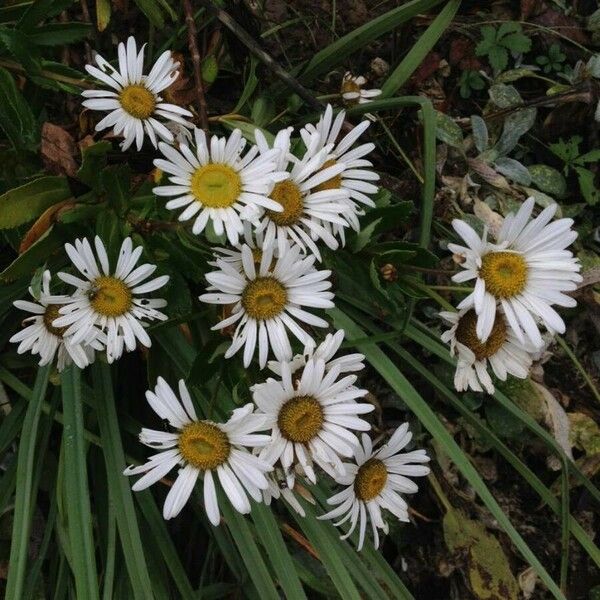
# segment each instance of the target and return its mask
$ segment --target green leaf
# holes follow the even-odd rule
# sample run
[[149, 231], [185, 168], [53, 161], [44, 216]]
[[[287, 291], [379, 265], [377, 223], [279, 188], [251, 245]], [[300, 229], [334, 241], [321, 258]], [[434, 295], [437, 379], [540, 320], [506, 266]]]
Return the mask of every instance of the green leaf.
[[511, 152], [515, 147], [522, 136], [533, 127], [537, 113], [535, 108], [529, 107], [513, 112], [505, 121], [502, 134], [495, 147], [500, 156], [504, 156]]
[[34, 29], [28, 33], [28, 37], [31, 42], [40, 46], [55, 46], [77, 42], [85, 38], [91, 31], [91, 25], [86, 23], [68, 22], [66, 23], [53, 23], [45, 25], [39, 29]]
[[32, 149], [38, 141], [38, 130], [36, 120], [27, 102], [19, 91], [11, 74], [5, 69], [0, 67], [0, 107], [0, 127], [16, 149]]
[[46, 19], [50, 18], [59, 14], [76, 1], [74, 0], [36, 0], [31, 3], [30, 7], [17, 24], [17, 28], [23, 31], [29, 31], [34, 28], [37, 24]]
[[506, 48], [515, 53], [526, 53], [530, 51], [532, 43], [530, 39], [521, 33], [513, 33], [506, 36], [502, 38], [501, 42]]
[[501, 156], [495, 161], [494, 165], [497, 171], [504, 175], [516, 183], [527, 186], [531, 184], [531, 176], [527, 168], [523, 164], [516, 160]]
[[436, 111], [436, 135], [439, 140], [452, 146], [458, 149], [463, 150], [464, 143], [462, 130], [456, 122], [450, 117], [444, 113]]
[[131, 492], [129, 481], [122, 473], [126, 465], [115, 403], [109, 366], [98, 360], [93, 365], [93, 377], [96, 411], [105, 462], [110, 497], [115, 506], [115, 514], [125, 562], [135, 597], [149, 600], [153, 598], [152, 586], [146, 563]]
[[418, 40], [413, 44], [411, 49], [396, 68], [390, 75], [383, 85], [381, 98], [391, 97], [396, 91], [402, 87], [422, 62], [433, 47], [439, 40], [454, 17], [460, 5], [460, 0], [450, 0], [438, 14]]
[[487, 148], [489, 139], [487, 127], [485, 121], [481, 117], [477, 115], [473, 115], [471, 118], [471, 123], [473, 135], [474, 142], [477, 149], [480, 153], [484, 152]]
[[330, 70], [337, 65], [342, 63], [349, 55], [361, 50], [374, 40], [382, 36], [418, 14], [426, 12], [431, 8], [441, 3], [444, 0], [411, 0], [392, 10], [355, 29], [320, 51], [311, 59], [299, 78], [302, 83], [306, 85], [314, 81], [317, 76]]
[[0, 196], [0, 229], [10, 229], [31, 221], [38, 217], [49, 207], [70, 197], [71, 193], [66, 178], [62, 176], [45, 176], [8, 191]]
[[547, 165], [539, 164], [527, 166], [532, 179], [532, 182], [542, 191], [553, 195], [558, 198], [562, 198], [566, 194], [567, 188], [566, 181], [562, 174], [554, 168]]
[[99, 598], [99, 589], [96, 569], [92, 528], [92, 520], [86, 461], [87, 451], [84, 435], [83, 412], [81, 390], [81, 370], [75, 366], [69, 366], [63, 372], [61, 378], [62, 388], [64, 425], [63, 429], [64, 487], [65, 497], [71, 500], [67, 507], [67, 529], [71, 552], [71, 565], [74, 575], [77, 597], [94, 600]]
[[112, 144], [107, 141], [101, 141], [85, 148], [82, 152], [82, 162], [81, 166], [77, 172], [77, 177], [81, 181], [94, 189], [101, 189], [102, 173], [102, 169], [107, 165], [107, 153], [112, 149]]
[[494, 104], [500, 108], [508, 108], [522, 104], [522, 99], [519, 93], [514, 86], [503, 84], [505, 83], [499, 83], [490, 87], [489, 92], [488, 91], [490, 98]]
[[18, 450], [17, 479], [11, 548], [10, 553], [8, 580], [5, 595], [6, 600], [21, 600], [25, 581], [26, 568], [29, 562], [29, 540], [31, 529], [31, 523], [37, 490], [33, 488], [35, 456], [39, 424], [51, 366], [44, 366], [38, 370], [31, 400], [28, 406], [24, 421]]
[[257, 536], [261, 541], [268, 555], [286, 599], [307, 599], [296, 572], [293, 561], [281, 535], [277, 522], [273, 514], [272, 507], [261, 503], [255, 503], [252, 507], [252, 517], [256, 526]]
[[111, 15], [111, 4], [110, 0], [96, 0], [96, 16], [97, 28], [99, 32], [104, 31], [108, 25], [110, 21]]
[[18, 29], [11, 29], [0, 27], [0, 41], [24, 68], [28, 74], [39, 74], [41, 67], [41, 56], [36, 46], [32, 44], [28, 36]]
[[508, 51], [504, 47], [500, 46], [492, 46], [487, 54], [489, 62], [491, 66], [495, 72], [501, 72], [507, 67], [508, 63]]
[[576, 166], [575, 170], [577, 174], [580, 188], [585, 200], [592, 206], [596, 204], [600, 199], [600, 190], [595, 185], [595, 176], [593, 172], [582, 167]]

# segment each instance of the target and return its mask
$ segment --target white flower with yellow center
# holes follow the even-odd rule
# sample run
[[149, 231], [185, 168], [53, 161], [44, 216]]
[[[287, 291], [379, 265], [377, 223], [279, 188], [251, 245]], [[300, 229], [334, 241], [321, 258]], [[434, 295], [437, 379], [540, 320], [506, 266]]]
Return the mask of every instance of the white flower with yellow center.
[[316, 483], [315, 463], [331, 476], [344, 475], [344, 468], [340, 457], [352, 457], [358, 441], [354, 431], [368, 431], [371, 427], [369, 423], [358, 416], [370, 412], [375, 408], [372, 404], [356, 402], [368, 392], [353, 386], [357, 375], [348, 375], [340, 378], [340, 367], [336, 366], [326, 373], [325, 360], [311, 360], [306, 363], [299, 381], [293, 382], [289, 363], [282, 363], [281, 381], [270, 380], [252, 387], [253, 397], [259, 413], [264, 413], [272, 433], [272, 441], [259, 454], [262, 459], [273, 464], [279, 462], [284, 470], [289, 488], [294, 486], [295, 477], [294, 466], [299, 466], [310, 481]]
[[379, 543], [378, 528], [387, 534], [389, 527], [382, 514], [383, 509], [390, 511], [400, 521], [409, 522], [408, 507], [401, 494], [411, 494], [418, 491], [418, 486], [409, 478], [428, 475], [430, 468], [423, 464], [430, 460], [424, 449], [404, 453], [400, 452], [412, 439], [412, 435], [408, 430], [408, 423], [404, 423], [394, 433], [387, 444], [374, 451], [371, 440], [367, 434], [362, 434], [362, 445], [358, 445], [355, 451], [355, 463], [344, 463], [346, 475], [336, 478], [338, 483], [347, 486], [344, 490], [328, 499], [328, 504], [337, 506], [333, 510], [317, 518], [320, 519], [335, 519], [343, 517], [333, 525], [339, 526], [350, 520], [350, 530], [340, 538], [345, 539], [350, 536], [359, 523], [359, 538], [357, 547], [359, 551], [363, 548], [368, 520], [371, 522], [374, 546], [378, 549]]
[[[345, 216], [349, 194], [344, 188], [332, 189], [326, 188], [320, 189], [326, 182], [337, 179], [346, 167], [341, 163], [325, 167], [332, 145], [322, 147], [317, 136], [313, 136], [303, 157], [299, 160], [290, 153], [292, 127], [278, 131], [272, 147], [278, 151], [277, 171], [290, 172], [287, 178], [276, 183], [271, 192], [270, 197], [282, 206], [283, 210], [278, 212], [266, 210], [258, 220], [256, 230], [264, 235], [265, 245], [275, 241], [280, 251], [290, 241], [311, 252], [320, 260], [321, 256], [316, 242], [322, 240], [330, 249], [337, 249], [339, 245], [331, 230], [334, 225], [342, 229], [348, 226]], [[257, 145], [262, 155], [273, 151], [261, 131], [257, 130], [255, 134]]]
[[487, 230], [481, 238], [466, 222], [457, 219], [453, 220], [453, 227], [466, 243], [467, 247], [448, 243], [449, 251], [464, 257], [463, 270], [452, 278], [456, 282], [475, 281], [475, 290], [458, 305], [458, 309], [474, 307], [477, 314], [477, 335], [482, 342], [487, 340], [493, 329], [498, 303], [502, 308], [507, 322], [519, 340], [524, 342], [526, 336], [537, 348], [543, 344], [536, 320], [540, 320], [550, 332], [565, 333], [565, 323], [551, 305], [570, 307], [576, 306], [576, 301], [563, 292], [573, 291], [582, 280], [579, 261], [566, 249], [578, 236], [571, 228], [574, 220], [564, 218], [551, 222], [557, 207], [556, 203], [548, 206], [535, 219], [530, 219], [535, 202], [533, 198], [528, 198], [515, 215], [509, 215], [505, 219], [496, 243], [487, 242]]
[[241, 249], [243, 270], [239, 271], [233, 264], [221, 258], [216, 258], [217, 270], [207, 274], [206, 278], [210, 284], [209, 292], [200, 296], [200, 301], [213, 304], [230, 305], [232, 314], [214, 326], [213, 330], [222, 329], [237, 324], [232, 343], [225, 353], [225, 358], [230, 358], [244, 346], [243, 362], [245, 366], [249, 366], [258, 344], [259, 366], [264, 368], [271, 348], [278, 361], [292, 359], [292, 351], [286, 328], [303, 344], [314, 343], [311, 336], [297, 324], [297, 320], [315, 327], [327, 327], [327, 321], [306, 311], [303, 307], [325, 309], [334, 307], [332, 300], [334, 294], [328, 290], [331, 286], [329, 270], [317, 271], [314, 267], [315, 257], [311, 255], [302, 258], [300, 247], [287, 245], [276, 259], [273, 245], [263, 247], [262, 254], [258, 266], [250, 246], [243, 245]]
[[155, 187], [153, 191], [157, 196], [174, 198], [166, 203], [167, 209], [174, 210], [185, 207], [184, 211], [179, 215], [179, 221], [186, 221], [195, 217], [192, 232], [197, 235], [203, 231], [210, 219], [216, 233], [220, 235], [225, 231], [231, 245], [237, 244], [239, 236], [244, 232], [244, 214], [260, 208], [277, 212], [283, 210], [280, 204], [269, 197], [275, 181], [286, 175], [275, 172], [278, 149], [259, 155], [257, 146], [252, 146], [246, 154], [242, 155], [246, 142], [242, 137], [241, 130], [235, 129], [228, 138], [214, 136], [208, 141], [203, 131], [197, 128], [194, 133], [196, 147], [193, 152], [186, 143], [180, 143], [178, 150], [168, 144], [160, 143], [159, 147], [165, 158], [154, 160], [155, 166], [169, 174], [171, 185]]
[[442, 334], [442, 340], [450, 345], [451, 354], [458, 357], [454, 381], [455, 388], [459, 391], [465, 391], [469, 388], [475, 391], [483, 391], [482, 386], [490, 394], [494, 394], [494, 386], [488, 371], [488, 362], [497, 378], [505, 382], [508, 374], [522, 379], [527, 377], [532, 363], [532, 353], [536, 348], [530, 343], [520, 341], [508, 324], [501, 310], [497, 311], [492, 330], [486, 342], [482, 342], [477, 336], [476, 331], [477, 316], [473, 308], [453, 312], [440, 312], [440, 317], [450, 324], [451, 328]]
[[[318, 141], [315, 151], [333, 145], [324, 164], [323, 169], [339, 164], [344, 164], [344, 169], [338, 175], [318, 185], [315, 191], [326, 190], [346, 190], [350, 197], [345, 201], [346, 207], [343, 214], [346, 220], [356, 232], [360, 229], [358, 218], [364, 214], [363, 205], [371, 207], [376, 206], [369, 195], [377, 193], [378, 188], [375, 184], [379, 179], [379, 175], [372, 170], [373, 164], [365, 158], [376, 146], [372, 143], [366, 143], [353, 147], [370, 124], [369, 120], [364, 120], [338, 141], [345, 119], [345, 111], [341, 110], [333, 120], [333, 106], [327, 105], [326, 109], [316, 125], [308, 124], [299, 132], [307, 148], [312, 147], [315, 136]], [[344, 228], [332, 223], [331, 228], [333, 234], [339, 237], [345, 244], [344, 233]]]
[[144, 138], [146, 134], [155, 148], [157, 144], [157, 138], [170, 142], [174, 141], [173, 133], [158, 119], [163, 119], [189, 127], [193, 125], [184, 118], [193, 116], [191, 112], [174, 104], [164, 103], [159, 93], [170, 86], [177, 78], [179, 63], [174, 61], [170, 51], [165, 51], [157, 60], [147, 76], [143, 74], [144, 46], [138, 53], [135, 39], [129, 36], [126, 46], [123, 42], [118, 45], [118, 55], [119, 69], [115, 69], [108, 61], [98, 54], [94, 57], [97, 66], [87, 65], [85, 71], [112, 89], [108, 90], [86, 90], [81, 93], [87, 99], [82, 103], [88, 109], [111, 112], [96, 125], [96, 132], [112, 127], [115, 135], [121, 135], [125, 138], [121, 145], [123, 152], [135, 142], [138, 150], [142, 148]]
[[[94, 361], [94, 351], [104, 349], [100, 341], [103, 337], [97, 329], [90, 331], [89, 336], [80, 343], [75, 343], [71, 337], [65, 336], [65, 327], [54, 327], [54, 321], [59, 315], [60, 304], [55, 303], [61, 297], [53, 296], [50, 291], [51, 273], [47, 270], [43, 272], [40, 298], [36, 299], [33, 290], [29, 287], [29, 292], [36, 302], [18, 300], [14, 302], [15, 307], [33, 314], [23, 321], [25, 328], [11, 337], [10, 342], [19, 343], [17, 352], [21, 354], [28, 351], [40, 355], [40, 366], [48, 365], [57, 354], [57, 368], [59, 372], [72, 363], [83, 369]], [[68, 302], [69, 298], [64, 296], [63, 301]]]
[[180, 466], [177, 478], [167, 496], [163, 509], [163, 518], [168, 519], [176, 517], [186, 504], [200, 476], [203, 480], [203, 494], [206, 513], [211, 523], [216, 526], [221, 523], [215, 483], [215, 476], [233, 507], [243, 515], [252, 511], [248, 495], [257, 502], [262, 501], [262, 493], [269, 485], [266, 474], [272, 470], [272, 466], [251, 453], [246, 449], [263, 446], [269, 442], [269, 436], [254, 433], [265, 429], [265, 418], [253, 413], [254, 406], [250, 403], [233, 411], [231, 418], [225, 423], [217, 423], [207, 420], [199, 420], [189, 393], [183, 380], [179, 380], [179, 399], [163, 378], [159, 377], [155, 390], [146, 392], [147, 401], [160, 418], [167, 421], [175, 431], [171, 432], [143, 428], [139, 438], [143, 444], [161, 451], [149, 458], [148, 462], [139, 466], [131, 466], [124, 470], [125, 475], [145, 474], [131, 486], [134, 491], [144, 490], [164, 477], [176, 466]]
[[[314, 345], [308, 345], [305, 349], [303, 354], [295, 355], [290, 363], [290, 369], [293, 375], [298, 371], [304, 367], [309, 359], [325, 361], [327, 371], [338, 365], [341, 373], [352, 372], [356, 372], [364, 369], [364, 355], [359, 353], [347, 354], [334, 358], [341, 346], [343, 342], [345, 334], [344, 330], [339, 330], [334, 334], [328, 334], [323, 342], [315, 348]], [[268, 361], [268, 368], [277, 375], [281, 376], [281, 364], [276, 361]]]
[[142, 283], [157, 269], [156, 265], [146, 264], [135, 267], [143, 249], [140, 245], [134, 249], [130, 238], [126, 238], [122, 244], [115, 270], [111, 271], [105, 245], [96, 235], [95, 246], [100, 268], [87, 239], [75, 240], [75, 245], [66, 244], [65, 249], [73, 264], [86, 279], [79, 278], [68, 273], [58, 273], [59, 278], [68, 284], [76, 287], [75, 293], [65, 302], [57, 301], [63, 305], [59, 310], [59, 316], [53, 323], [54, 327], [64, 328], [64, 335], [71, 336], [74, 343], [82, 342], [97, 328], [106, 334], [104, 342], [109, 363], [121, 357], [124, 347], [129, 351], [135, 350], [137, 341], [146, 347], [151, 347], [151, 340], [144, 328], [141, 320], [167, 320], [166, 315], [156, 309], [166, 306], [166, 300], [144, 297], [149, 293], [163, 287], [170, 279], [166, 274]]
[[347, 105], [364, 104], [373, 101], [374, 98], [382, 94], [382, 90], [378, 89], [363, 89], [367, 82], [366, 78], [363, 76], [353, 76], [351, 72], [346, 72], [343, 77], [340, 93], [341, 93], [343, 99]]

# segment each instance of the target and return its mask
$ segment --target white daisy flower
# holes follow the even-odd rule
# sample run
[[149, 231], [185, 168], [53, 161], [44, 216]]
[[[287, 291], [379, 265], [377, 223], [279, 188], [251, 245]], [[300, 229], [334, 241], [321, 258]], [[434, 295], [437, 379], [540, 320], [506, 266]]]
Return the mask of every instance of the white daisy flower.
[[251, 453], [246, 449], [263, 446], [269, 442], [269, 436], [254, 433], [266, 428], [264, 417], [253, 414], [254, 406], [250, 403], [233, 411], [231, 418], [225, 423], [215, 423], [211, 421], [198, 419], [189, 393], [183, 380], [179, 380], [179, 398], [163, 378], [159, 377], [155, 390], [146, 392], [147, 401], [160, 418], [168, 421], [175, 431], [168, 432], [143, 428], [139, 440], [147, 446], [161, 450], [142, 465], [125, 468], [124, 475], [145, 474], [131, 486], [134, 491], [144, 490], [164, 477], [176, 466], [180, 466], [177, 478], [167, 496], [163, 509], [163, 517], [167, 519], [176, 518], [187, 502], [200, 475], [203, 479], [203, 491], [206, 514], [213, 525], [219, 525], [220, 516], [214, 477], [216, 476], [233, 507], [243, 515], [252, 511], [248, 495], [259, 503], [262, 499], [261, 493], [270, 485], [265, 474], [272, 470], [272, 466]]
[[571, 307], [576, 306], [576, 301], [563, 292], [573, 291], [582, 280], [579, 261], [566, 249], [578, 236], [571, 228], [574, 220], [563, 218], [550, 223], [557, 208], [556, 204], [549, 205], [534, 219], [529, 220], [535, 203], [534, 198], [528, 198], [516, 214], [507, 216], [499, 233], [496, 243], [487, 242], [487, 230], [481, 238], [465, 221], [455, 219], [452, 224], [457, 233], [465, 240], [467, 247], [448, 243], [450, 252], [464, 256], [463, 271], [452, 277], [455, 282], [465, 282], [475, 279], [475, 290], [458, 305], [458, 309], [474, 307], [477, 314], [477, 335], [481, 341], [487, 340], [494, 326], [497, 304], [501, 305], [507, 321], [520, 341], [524, 342], [526, 336], [537, 348], [543, 344], [536, 320], [540, 320], [548, 330], [564, 334], [565, 324], [552, 305]]
[[[60, 372], [67, 366], [74, 362], [81, 370], [94, 361], [94, 351], [104, 349], [100, 341], [103, 337], [98, 330], [90, 331], [89, 335], [79, 343], [74, 342], [72, 337], [65, 336], [66, 327], [54, 327], [54, 321], [59, 316], [60, 303], [54, 303], [62, 297], [53, 296], [50, 291], [51, 271], [45, 270], [42, 276], [42, 284], [39, 300], [35, 297], [32, 287], [29, 292], [36, 302], [18, 300], [14, 302], [15, 307], [33, 314], [22, 322], [28, 325], [10, 338], [10, 342], [19, 343], [17, 351], [20, 355], [30, 350], [32, 354], [40, 354], [39, 366], [43, 366], [52, 362], [57, 354], [57, 368]], [[65, 296], [61, 299], [67, 304], [70, 298]]]
[[363, 397], [368, 391], [353, 387], [357, 375], [348, 375], [339, 379], [341, 367], [337, 366], [326, 372], [324, 360], [311, 360], [306, 363], [299, 381], [293, 382], [289, 363], [282, 363], [281, 381], [269, 380], [252, 388], [253, 398], [259, 412], [267, 415], [267, 424], [272, 430], [271, 442], [259, 454], [262, 459], [272, 464], [279, 462], [284, 470], [289, 488], [294, 487], [295, 475], [293, 467], [296, 462], [311, 483], [316, 483], [315, 463], [331, 476], [344, 475], [344, 468], [340, 456], [353, 457], [358, 440], [354, 431], [369, 431], [370, 424], [358, 416], [370, 412], [375, 408], [372, 404], [355, 402], [357, 398]]
[[[317, 150], [333, 144], [333, 146], [324, 165], [324, 169], [337, 164], [344, 164], [344, 169], [340, 174], [318, 185], [316, 190], [334, 190], [343, 189], [349, 193], [349, 199], [345, 201], [346, 209], [343, 214], [345, 219], [355, 231], [359, 231], [360, 227], [358, 218], [364, 214], [363, 205], [371, 207], [376, 206], [368, 194], [376, 194], [379, 188], [375, 184], [379, 179], [379, 175], [372, 170], [373, 164], [365, 158], [376, 146], [372, 143], [365, 143], [352, 148], [371, 123], [365, 119], [337, 142], [345, 119], [345, 111], [341, 110], [333, 120], [333, 106], [327, 105], [326, 109], [316, 125], [308, 124], [299, 132], [307, 148], [314, 143], [311, 138], [318, 136]], [[344, 228], [334, 223], [331, 228], [334, 235], [338, 236], [345, 244], [344, 233]]]
[[[337, 330], [335, 334], [328, 333], [323, 342], [316, 347], [312, 344], [307, 345], [304, 350], [304, 354], [296, 354], [290, 362], [290, 369], [293, 374], [304, 367], [309, 359], [325, 361], [326, 371], [330, 370], [334, 367], [339, 366], [340, 373], [355, 372], [364, 369], [364, 355], [360, 353], [354, 353], [341, 356], [334, 358], [340, 347], [343, 342], [345, 334], [344, 330]], [[281, 376], [281, 363], [277, 361], [268, 361], [267, 365], [270, 370], [277, 375]]]
[[343, 77], [340, 92], [345, 103], [349, 105], [364, 104], [372, 101], [376, 97], [382, 94], [382, 90], [378, 89], [363, 89], [367, 82], [366, 78], [363, 76], [353, 76], [351, 72], [346, 72]]
[[165, 125], [158, 120], [162, 118], [192, 128], [192, 124], [184, 118], [193, 116], [191, 112], [174, 104], [164, 103], [159, 93], [170, 86], [178, 77], [177, 69], [180, 63], [175, 62], [170, 51], [165, 51], [157, 60], [148, 75], [143, 75], [144, 45], [138, 53], [135, 38], [129, 36], [126, 46], [123, 42], [118, 45], [118, 55], [119, 69], [112, 67], [108, 61], [98, 54], [94, 57], [97, 66], [87, 65], [85, 71], [112, 89], [106, 90], [86, 90], [81, 93], [86, 99], [82, 104], [91, 110], [110, 111], [96, 126], [96, 132], [112, 127], [115, 135], [123, 135], [124, 139], [120, 146], [124, 152], [135, 142], [138, 150], [142, 148], [145, 133], [155, 148], [157, 144], [157, 137], [173, 143], [173, 135]]
[[258, 344], [259, 365], [262, 369], [266, 365], [270, 347], [278, 361], [289, 360], [293, 357], [286, 327], [304, 346], [312, 341], [312, 337], [298, 325], [297, 320], [316, 327], [328, 327], [327, 321], [306, 311], [303, 307], [325, 309], [334, 307], [332, 292], [328, 291], [331, 286], [329, 270], [317, 271], [314, 267], [315, 257], [311, 255], [302, 258], [300, 247], [285, 247], [279, 257], [275, 258], [273, 245], [263, 247], [260, 263], [257, 268], [252, 250], [248, 245], [242, 245], [242, 272], [229, 262], [220, 258], [215, 259], [219, 269], [205, 275], [210, 284], [209, 292], [200, 296], [200, 301], [213, 304], [232, 305], [231, 315], [216, 325], [212, 329], [223, 329], [237, 323], [232, 343], [224, 355], [227, 359], [244, 347], [243, 361], [245, 366], [249, 366]]
[[520, 379], [527, 378], [532, 362], [532, 353], [536, 348], [530, 343], [520, 341], [508, 324], [501, 310], [497, 311], [492, 330], [486, 342], [481, 342], [476, 333], [477, 314], [472, 309], [463, 309], [459, 312], [440, 312], [439, 316], [450, 324], [451, 328], [443, 333], [442, 340], [450, 345], [451, 354], [458, 359], [454, 381], [455, 388], [459, 391], [465, 391], [469, 388], [479, 392], [483, 391], [482, 386], [490, 394], [494, 394], [494, 386], [488, 371], [488, 361], [494, 374], [502, 381], [506, 381], [508, 373]]
[[408, 507], [401, 494], [411, 494], [417, 492], [418, 486], [409, 478], [424, 476], [430, 472], [430, 468], [422, 464], [431, 460], [423, 449], [405, 453], [399, 452], [411, 441], [412, 435], [408, 430], [408, 423], [404, 423], [394, 433], [387, 444], [374, 451], [371, 440], [367, 434], [362, 434], [362, 445], [357, 446], [355, 456], [356, 463], [345, 463], [346, 475], [337, 478], [337, 482], [348, 487], [328, 499], [328, 504], [337, 506], [331, 511], [317, 518], [322, 519], [335, 519], [344, 515], [342, 519], [333, 524], [338, 526], [350, 520], [350, 530], [340, 538], [345, 539], [351, 535], [359, 522], [359, 537], [357, 549], [361, 550], [364, 544], [367, 522], [371, 522], [375, 548], [379, 547], [379, 538], [378, 529], [382, 529], [387, 535], [388, 525], [382, 514], [382, 509], [388, 510], [399, 520], [409, 522]]
[[243, 221], [247, 219], [245, 213], [258, 207], [276, 212], [283, 210], [280, 204], [269, 197], [275, 181], [287, 175], [275, 172], [278, 149], [258, 156], [258, 147], [254, 146], [242, 157], [246, 142], [239, 129], [234, 130], [228, 138], [213, 136], [209, 141], [202, 130], [194, 129], [195, 147], [193, 152], [186, 143], [180, 143], [178, 149], [162, 142], [158, 145], [166, 159], [155, 159], [155, 166], [169, 174], [171, 185], [155, 187], [153, 191], [158, 196], [174, 198], [166, 203], [167, 208], [173, 210], [186, 207], [179, 217], [180, 222], [195, 218], [192, 230], [193, 234], [201, 234], [210, 219], [218, 236], [225, 231], [230, 243], [235, 245], [244, 230]]
[[130, 238], [126, 238], [121, 246], [116, 267], [112, 273], [105, 247], [101, 239], [96, 235], [95, 247], [100, 269], [88, 239], [75, 240], [75, 245], [65, 244], [65, 250], [74, 265], [86, 279], [62, 272], [58, 273], [59, 278], [68, 284], [77, 287], [74, 295], [65, 302], [59, 301], [63, 305], [59, 310], [60, 316], [52, 323], [56, 327], [65, 328], [65, 336], [72, 336], [73, 343], [78, 343], [87, 338], [92, 331], [99, 329], [106, 334], [105, 343], [108, 361], [112, 362], [122, 355], [124, 347], [129, 351], [135, 350], [137, 340], [145, 347], [151, 347], [151, 341], [141, 320], [166, 320], [167, 316], [158, 310], [167, 304], [165, 299], [148, 298], [144, 296], [162, 287], [168, 282], [170, 276], [164, 275], [143, 283], [156, 269], [156, 265], [146, 264], [135, 267], [143, 249], [140, 245], [134, 249]]
[[[339, 245], [331, 231], [333, 224], [343, 229], [349, 225], [344, 216], [347, 209], [348, 191], [342, 188], [334, 189], [317, 189], [327, 182], [338, 178], [345, 168], [342, 162], [328, 166], [324, 165], [334, 144], [322, 146], [317, 135], [311, 138], [304, 155], [300, 160], [292, 155], [290, 149], [291, 145], [290, 136], [293, 130], [291, 127], [279, 131], [274, 141], [273, 148], [278, 150], [277, 171], [290, 172], [287, 178], [275, 184], [270, 196], [283, 207], [283, 211], [265, 211], [258, 220], [256, 231], [264, 234], [265, 243], [269, 244], [276, 240], [279, 251], [291, 240], [305, 251], [311, 251], [320, 261], [321, 257], [316, 241], [322, 240], [330, 249], [337, 249]], [[255, 134], [256, 142], [262, 155], [272, 151], [262, 132], [257, 130]]]
[[[244, 222], [243, 240], [232, 247], [214, 247], [213, 250], [215, 257], [229, 263], [239, 271], [243, 271], [242, 256], [242, 247], [244, 244], [250, 247], [255, 264], [258, 269], [262, 256], [262, 250], [264, 243], [264, 235], [255, 231], [251, 223], [247, 221]], [[218, 267], [216, 260], [206, 262], [211, 266]], [[277, 258], [278, 254], [277, 247], [274, 250], [274, 257]]]

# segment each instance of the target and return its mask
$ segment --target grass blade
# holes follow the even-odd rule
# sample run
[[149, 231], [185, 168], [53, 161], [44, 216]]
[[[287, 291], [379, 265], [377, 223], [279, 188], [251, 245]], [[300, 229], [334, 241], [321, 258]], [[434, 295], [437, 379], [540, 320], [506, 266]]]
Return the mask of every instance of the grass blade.
[[71, 552], [71, 564], [74, 574], [77, 597], [93, 600], [99, 598], [98, 580], [95, 559], [86, 460], [86, 443], [84, 437], [84, 429], [81, 390], [81, 370], [74, 366], [66, 368], [62, 375], [62, 389], [64, 426], [63, 431], [65, 497], [69, 499], [67, 528]]
[[126, 477], [121, 474], [126, 466], [125, 456], [122, 445], [109, 365], [96, 361], [92, 368], [97, 415], [110, 495], [110, 499], [114, 504], [118, 530], [127, 569], [136, 598], [147, 599], [153, 598], [152, 588], [139, 531], [131, 490]]
[[[529, 564], [533, 567], [540, 578], [555, 598], [565, 600], [565, 596], [538, 559], [514, 527], [489, 490], [467, 457], [426, 402], [379, 347], [367, 343], [355, 346], [366, 356], [369, 363], [376, 369], [419, 419], [425, 428], [443, 445], [444, 449], [465, 477]], [[344, 329], [349, 340], [363, 338], [365, 333], [352, 319], [338, 309], [332, 310], [337, 327]]]
[[342, 63], [349, 55], [363, 48], [369, 43], [387, 33], [418, 14], [426, 11], [440, 3], [443, 0], [413, 0], [389, 11], [345, 35], [317, 53], [310, 61], [299, 77], [300, 81], [304, 84], [309, 84], [319, 75], [329, 71], [335, 66]]
[[460, 0], [450, 0], [440, 12], [415, 44], [401, 62], [391, 74], [382, 86], [382, 96], [383, 98], [392, 96], [410, 77], [418, 67], [442, 35], [455, 15], [460, 5]]
[[28, 545], [31, 528], [31, 519], [37, 490], [33, 490], [34, 467], [35, 453], [43, 401], [46, 393], [50, 369], [49, 365], [39, 369], [37, 374], [32, 397], [25, 416], [18, 453], [15, 502], [15, 506], [9, 564], [10, 564], [6, 592], [6, 600], [21, 600], [23, 593], [26, 566], [28, 562]]
[[255, 502], [252, 507], [252, 517], [256, 526], [256, 532], [266, 551], [280, 584], [287, 599], [307, 599], [296, 572], [294, 564], [282, 537], [271, 507]]

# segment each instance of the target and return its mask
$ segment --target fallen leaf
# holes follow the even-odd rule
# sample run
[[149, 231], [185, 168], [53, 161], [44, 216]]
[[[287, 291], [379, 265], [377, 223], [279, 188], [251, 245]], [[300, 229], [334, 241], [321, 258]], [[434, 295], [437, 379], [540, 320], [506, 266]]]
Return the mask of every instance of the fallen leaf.
[[470, 519], [460, 510], [450, 507], [443, 520], [444, 537], [448, 549], [452, 552], [466, 556], [469, 584], [475, 597], [484, 600], [517, 600], [519, 592], [517, 581], [511, 571], [508, 559], [502, 547], [496, 538], [488, 532], [481, 523]]
[[45, 122], [42, 127], [40, 153], [45, 167], [50, 173], [60, 175], [67, 175], [74, 178], [78, 167], [75, 157], [77, 154], [77, 147], [71, 134], [62, 128], [49, 122]]
[[473, 158], [467, 159], [468, 164], [472, 171], [487, 182], [496, 187], [508, 191], [512, 189], [505, 177], [498, 173], [488, 164], [481, 160]]
[[474, 214], [487, 226], [489, 231], [495, 239], [496, 237], [497, 239], [503, 224], [504, 219], [501, 215], [493, 211], [486, 203], [476, 199], [474, 203], [473, 210]]
[[184, 55], [175, 51], [172, 58], [179, 63], [177, 71], [178, 75], [177, 79], [165, 90], [162, 93], [165, 101], [171, 103], [184, 107], [192, 103], [195, 98], [195, 87], [193, 79], [187, 76], [184, 70]]
[[588, 455], [600, 454], [600, 426], [589, 416], [579, 412], [575, 413], [569, 413], [568, 416], [570, 423], [570, 443], [574, 446], [584, 451]]
[[43, 212], [34, 223], [22, 239], [19, 249], [19, 254], [23, 254], [27, 250], [37, 241], [41, 238], [56, 221], [59, 215], [65, 211], [76, 205], [74, 200], [69, 199], [58, 203], [50, 207]]
[[531, 22], [542, 26], [554, 31], [559, 31], [565, 36], [577, 43], [585, 45], [589, 44], [589, 39], [575, 18], [564, 14], [565, 13], [550, 7], [546, 3], [542, 3], [547, 8], [530, 18]]
[[538, 577], [533, 567], [529, 567], [522, 572], [518, 576], [518, 580], [519, 586], [523, 594], [524, 600], [529, 600], [533, 595], [538, 579]]

